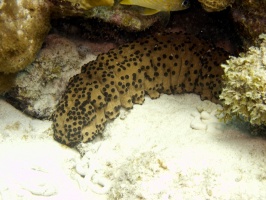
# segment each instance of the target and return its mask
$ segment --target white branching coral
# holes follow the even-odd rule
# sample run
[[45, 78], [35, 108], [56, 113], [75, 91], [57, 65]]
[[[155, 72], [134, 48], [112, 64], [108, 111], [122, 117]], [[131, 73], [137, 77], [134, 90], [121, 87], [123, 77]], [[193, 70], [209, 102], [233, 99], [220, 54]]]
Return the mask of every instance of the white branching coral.
[[248, 51], [239, 55], [239, 57], [231, 57], [227, 62], [227, 64], [223, 64], [222, 66], [225, 72], [224, 79], [225, 86], [219, 98], [223, 101], [224, 113], [224, 117], [226, 120], [230, 119], [235, 116], [241, 116], [244, 120], [249, 122], [253, 125], [266, 125], [266, 34], [261, 34], [259, 38], [261, 42], [259, 47], [250, 47]]

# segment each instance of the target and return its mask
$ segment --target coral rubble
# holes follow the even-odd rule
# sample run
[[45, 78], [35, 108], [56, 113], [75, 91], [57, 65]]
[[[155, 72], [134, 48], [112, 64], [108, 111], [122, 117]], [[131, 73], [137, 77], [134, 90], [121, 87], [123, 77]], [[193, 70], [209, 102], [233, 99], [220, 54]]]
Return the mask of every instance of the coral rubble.
[[223, 102], [223, 107], [224, 119], [228, 120], [236, 116], [240, 116], [246, 121], [250, 122], [252, 126], [253, 125], [266, 125], [266, 57], [266, 34], [261, 34], [259, 38], [261, 42], [259, 47], [250, 47], [246, 53], [242, 53], [239, 57], [231, 57], [227, 62], [227, 64], [223, 64], [222, 66], [225, 72], [224, 79], [225, 85], [220, 97]]

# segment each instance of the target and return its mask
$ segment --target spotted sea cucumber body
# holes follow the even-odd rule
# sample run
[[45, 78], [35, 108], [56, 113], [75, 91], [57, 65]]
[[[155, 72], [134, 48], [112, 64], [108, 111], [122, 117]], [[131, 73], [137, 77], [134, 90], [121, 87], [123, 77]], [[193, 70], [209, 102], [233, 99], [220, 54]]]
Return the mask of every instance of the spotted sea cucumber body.
[[147, 94], [153, 99], [158, 98], [161, 93], [171, 94], [186, 93], [195, 93], [200, 95], [202, 99], [207, 99], [216, 103], [221, 90], [223, 70], [219, 65], [229, 57], [225, 51], [197, 38], [187, 34], [179, 32], [180, 33], [168, 33], [158, 34], [127, 44], [123, 45], [116, 49], [110, 50], [108, 53], [100, 54], [95, 61], [90, 62], [82, 67], [81, 73], [74, 76], [70, 80], [65, 93], [62, 97], [52, 118], [53, 119], [54, 137], [58, 142], [72, 147], [81, 142], [87, 142], [92, 140], [95, 136], [103, 131], [107, 119], [113, 119], [117, 117], [121, 106], [129, 109], [133, 107], [133, 103], [139, 104], [143, 104], [145, 94]]

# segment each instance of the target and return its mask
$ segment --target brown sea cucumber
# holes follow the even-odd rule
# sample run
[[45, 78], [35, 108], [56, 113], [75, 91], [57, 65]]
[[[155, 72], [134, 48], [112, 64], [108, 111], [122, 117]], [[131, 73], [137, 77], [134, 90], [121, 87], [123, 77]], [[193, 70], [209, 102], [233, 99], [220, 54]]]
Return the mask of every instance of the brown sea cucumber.
[[223, 70], [220, 66], [228, 57], [228, 53], [221, 49], [207, 42], [185, 33], [180, 32], [178, 33], [161, 33], [138, 40], [132, 43], [125, 44], [104, 54], [100, 54], [95, 61], [89, 62], [82, 67], [81, 73], [71, 78], [68, 85], [65, 93], [62, 97], [52, 118], [53, 119], [54, 137], [58, 142], [72, 147], [81, 142], [87, 142], [93, 140], [95, 136], [103, 131], [107, 120], [117, 118], [121, 106], [128, 109], [132, 108], [134, 103], [139, 104], [143, 104], [145, 94], [147, 94], [153, 99], [159, 98], [160, 93], [172, 94], [185, 93], [195, 93], [200, 95], [202, 99], [207, 99], [218, 104], [221, 91]]

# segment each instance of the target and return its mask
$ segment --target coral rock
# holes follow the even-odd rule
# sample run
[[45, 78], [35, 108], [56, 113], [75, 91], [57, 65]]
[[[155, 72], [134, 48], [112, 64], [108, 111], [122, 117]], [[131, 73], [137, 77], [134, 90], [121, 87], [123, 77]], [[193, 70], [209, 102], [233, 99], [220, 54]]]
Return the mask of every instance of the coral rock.
[[114, 2], [114, 0], [47, 0], [49, 1], [53, 4], [52, 8], [54, 16], [72, 16], [83, 15], [89, 10], [95, 7], [102, 6], [113, 6]]
[[198, 0], [202, 5], [202, 6], [206, 11], [211, 12], [215, 12], [223, 10], [227, 8], [227, 7], [232, 5], [233, 2], [234, 4], [234, 0]]
[[19, 1], [13, 0], [3, 0], [0, 6], [1, 11], [0, 14], [0, 72], [9, 73], [15, 73], [23, 69], [31, 62], [32, 62], [41, 46], [44, 39], [50, 27], [49, 22], [49, 12], [48, 5], [44, 1], [38, 0], [40, 1], [23, 0]]
[[84, 23], [88, 23], [86, 21], [87, 18], [94, 18], [99, 19], [102, 21], [110, 23], [122, 28], [137, 31], [143, 30], [149, 27], [159, 20], [165, 17], [155, 15], [153, 16], [143, 16], [137, 11], [128, 7], [120, 5], [116, 5], [112, 7], [111, 3], [104, 6], [98, 6], [86, 7], [87, 8], [74, 5], [68, 1], [48, 0], [53, 3], [52, 10], [52, 17], [55, 18], [76, 17], [78, 16], [84, 18]]
[[62, 7], [70, 8], [83, 9], [85, 10], [90, 9], [97, 6], [113, 6], [114, 2], [114, 0], [48, 0], [50, 1], [56, 5], [60, 5]]

